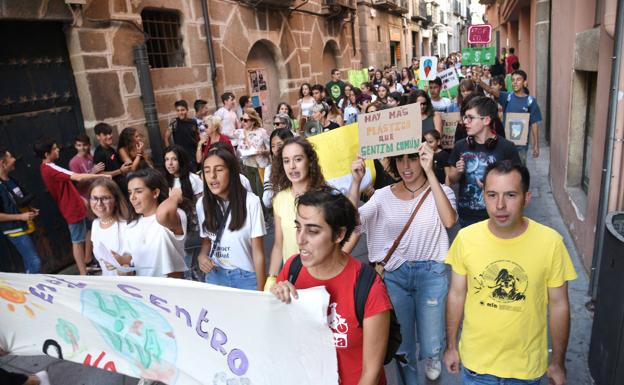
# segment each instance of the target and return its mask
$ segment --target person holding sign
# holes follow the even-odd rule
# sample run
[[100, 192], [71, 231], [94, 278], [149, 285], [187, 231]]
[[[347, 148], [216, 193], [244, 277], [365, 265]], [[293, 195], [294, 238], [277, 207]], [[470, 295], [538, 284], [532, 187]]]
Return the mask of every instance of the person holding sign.
[[518, 153], [513, 143], [497, 135], [493, 126], [497, 115], [497, 103], [490, 98], [483, 96], [474, 96], [464, 105], [465, 110], [462, 119], [465, 126], [467, 137], [456, 142], [449, 158], [450, 168], [448, 178], [451, 184], [459, 182], [459, 197], [458, 201], [459, 223], [463, 227], [488, 219], [483, 194], [483, 176], [488, 165], [499, 160], [510, 160], [516, 163], [521, 163]]
[[282, 147], [277, 153], [272, 168], [271, 183], [276, 194], [273, 200], [275, 238], [270, 258], [269, 277], [265, 286], [265, 291], [270, 289], [274, 283], [283, 262], [298, 251], [294, 225], [295, 217], [295, 199], [307, 191], [319, 189], [326, 186], [326, 182], [319, 165], [318, 156], [311, 143], [300, 137], [286, 139]]
[[114, 181], [107, 179], [97, 179], [91, 185], [88, 193], [89, 197], [89, 215], [97, 217], [92, 221], [91, 236], [93, 247], [93, 252], [101, 267], [103, 276], [117, 275], [118, 271], [111, 263], [107, 261], [107, 256], [122, 256], [128, 251], [126, 248], [126, 235], [127, 225], [126, 220], [129, 215], [129, 209], [126, 199], [117, 185]]
[[439, 112], [435, 111], [427, 92], [423, 90], [416, 90], [410, 94], [410, 103], [416, 102], [420, 103], [422, 123], [422, 131], [423, 135], [432, 130], [442, 133], [442, 126], [443, 126], [441, 114]]
[[128, 178], [128, 190], [131, 204], [133, 209], [130, 213], [130, 218], [125, 234], [127, 239], [126, 244], [131, 257], [117, 258], [120, 264], [134, 266], [136, 270], [136, 275], [144, 276], [182, 278], [184, 273], [187, 269], [184, 259], [184, 243], [186, 235], [187, 217], [184, 211], [177, 207], [183, 202], [183, 194], [180, 188], [168, 189], [166, 180], [161, 173], [151, 168], [145, 168], [130, 174]]
[[[384, 274], [384, 279], [401, 327], [402, 343], [397, 353], [406, 355], [407, 361], [399, 365], [399, 383], [418, 384], [416, 348], [417, 340], [420, 344], [420, 359], [427, 359], [425, 369], [427, 377], [432, 380], [437, 379], [441, 371], [441, 354], [445, 345], [444, 319], [448, 283], [447, 270], [444, 260], [449, 247], [449, 239], [446, 229], [451, 228], [456, 222], [455, 196], [451, 188], [440, 184], [434, 171], [434, 151], [426, 144], [421, 144], [416, 152], [390, 157], [390, 170], [400, 178], [398, 182], [376, 191], [368, 202], [359, 209], [361, 231], [367, 234], [368, 259], [377, 265]], [[361, 182], [366, 171], [363, 158], [359, 158], [352, 163], [353, 180], [349, 193], [350, 201], [357, 205]], [[356, 234], [344, 249], [348, 253], [358, 240], [360, 234]]]
[[288, 260], [278, 278], [278, 283], [271, 288], [271, 292], [283, 302], [290, 303], [292, 298], [297, 299], [297, 289], [324, 286], [330, 296], [328, 320], [329, 326], [333, 333], [337, 356], [340, 385], [381, 385], [386, 384], [383, 365], [390, 329], [390, 312], [392, 306], [385, 287], [380, 277], [375, 276], [367, 296], [361, 320], [356, 308], [355, 292], [361, 272], [370, 268], [341, 250], [346, 241], [350, 239], [356, 224], [357, 210], [347, 198], [336, 190], [325, 189], [305, 192], [297, 199], [295, 224], [296, 230], [296, 239], [299, 253]]
[[206, 273], [206, 282], [217, 285], [250, 290], [263, 290], [265, 281], [263, 238], [266, 233], [264, 218], [260, 198], [253, 193], [247, 191], [240, 182], [238, 161], [232, 153], [222, 148], [211, 148], [203, 164], [204, 195], [196, 204], [202, 246], [198, 258], [199, 268]]
[[527, 154], [529, 145], [532, 145], [532, 154], [534, 158], [539, 157], [539, 124], [542, 120], [541, 112], [539, 106], [535, 97], [528, 95], [525, 86], [527, 75], [523, 70], [516, 70], [511, 73], [513, 93], [501, 91], [487, 85], [483, 81], [479, 80], [479, 84], [483, 87], [485, 91], [493, 95], [504, 109], [504, 124], [506, 136], [516, 144], [518, 152], [523, 164], [526, 164]]

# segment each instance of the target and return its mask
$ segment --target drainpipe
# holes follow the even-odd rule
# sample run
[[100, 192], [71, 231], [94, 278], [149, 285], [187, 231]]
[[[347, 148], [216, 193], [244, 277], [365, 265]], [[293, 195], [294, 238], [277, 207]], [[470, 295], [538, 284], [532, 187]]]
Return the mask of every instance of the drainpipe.
[[622, 52], [624, 21], [624, 4], [618, 1], [615, 28], [613, 60], [611, 73], [607, 128], [602, 171], [600, 196], [596, 229], [595, 244], [592, 262], [591, 278], [590, 283], [591, 296], [594, 301], [597, 297], [599, 273], [604, 246], [604, 236], [606, 224], [605, 222], [609, 207], [609, 200], [612, 180], [614, 146], [616, 142], [615, 137], [618, 107], [618, 96], [620, 84], [620, 72], [622, 63], [621, 56]]
[[198, 0], [201, 4], [203, 17], [204, 21], [204, 29], [206, 37], [206, 43], [210, 62], [211, 72], [211, 79], [212, 83], [213, 95], [215, 106], [215, 110], [219, 108], [218, 102], [219, 100], [218, 96], [216, 80], [217, 78], [216, 63], [213, 44], [212, 39], [210, 19], [207, 4], [207, 0]]
[[150, 72], [149, 63], [146, 45], [142, 43], [134, 46], [133, 49], [135, 66], [137, 70], [143, 105], [151, 151], [151, 155], [152, 159], [157, 166], [162, 165], [163, 153], [162, 142], [156, 107], [156, 102]]

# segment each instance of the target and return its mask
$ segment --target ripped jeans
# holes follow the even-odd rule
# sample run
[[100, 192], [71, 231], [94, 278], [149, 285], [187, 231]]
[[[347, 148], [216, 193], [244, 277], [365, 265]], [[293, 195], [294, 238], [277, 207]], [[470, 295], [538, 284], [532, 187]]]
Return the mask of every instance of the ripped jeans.
[[448, 273], [446, 264], [432, 261], [407, 261], [394, 271], [386, 271], [384, 280], [399, 322], [401, 326], [402, 343], [398, 351], [399, 354], [405, 354], [407, 358], [407, 364], [402, 364], [398, 374], [399, 378], [399, 384], [410, 385], [418, 385], [416, 350], [418, 341], [420, 346], [419, 359], [430, 358], [440, 359], [445, 345], [445, 308], [448, 289]]

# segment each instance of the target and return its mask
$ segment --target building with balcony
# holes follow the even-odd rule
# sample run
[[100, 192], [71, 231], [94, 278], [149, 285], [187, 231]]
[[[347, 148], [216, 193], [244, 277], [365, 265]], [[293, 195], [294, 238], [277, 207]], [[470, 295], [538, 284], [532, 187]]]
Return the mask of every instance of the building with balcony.
[[411, 50], [407, 34], [407, 19], [403, 16], [409, 14], [409, 0], [357, 0], [357, 14], [363, 66], [373, 66], [377, 68], [381, 68], [386, 65], [394, 65], [398, 67], [409, 66], [408, 56], [405, 52]]
[[[132, 126], [143, 130], [149, 140], [154, 160], [162, 162], [161, 136], [175, 115], [174, 102], [184, 98], [191, 107], [196, 99], [205, 99], [213, 111], [221, 105], [220, 94], [231, 90], [238, 96], [248, 94], [269, 123], [280, 100], [296, 105], [300, 85], [305, 82], [326, 84], [332, 68], [361, 68], [358, 20], [356, 16], [356, 0], [178, 0], [35, 0], [27, 2], [3, 1], [0, 13], [0, 27], [5, 36], [10, 36], [0, 53], [2, 84], [0, 114], [2, 121], [0, 143], [25, 160], [18, 165], [21, 183], [31, 192], [44, 192], [31, 144], [44, 133], [55, 138], [63, 148], [60, 164], [66, 166], [73, 153], [73, 140], [78, 133], [85, 132], [93, 137], [93, 126], [104, 121], [113, 127], [115, 137], [125, 127]], [[50, 198], [45, 194], [38, 198], [36, 206], [42, 208], [37, 241], [45, 272], [57, 271], [72, 261], [71, 254], [59, 255], [56, 250], [71, 250], [67, 228]], [[404, 8], [379, 4], [379, 12], [400, 16]], [[12, 249], [0, 238], [0, 262], [14, 260], [4, 255]], [[2, 265], [4, 271], [16, 270]], [[384, 26], [386, 42], [389, 36]]]

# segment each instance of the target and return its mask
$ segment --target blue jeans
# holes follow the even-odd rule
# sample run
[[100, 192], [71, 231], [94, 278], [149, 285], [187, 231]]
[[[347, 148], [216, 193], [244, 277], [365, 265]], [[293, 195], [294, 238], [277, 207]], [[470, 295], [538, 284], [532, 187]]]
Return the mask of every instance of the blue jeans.
[[19, 236], [15, 237], [7, 237], [21, 255], [24, 263], [25, 272], [31, 274], [38, 274], [40, 271], [40, 259], [37, 252], [35, 247], [29, 234]]
[[527, 380], [518, 379], [510, 378], [503, 378], [492, 375], [486, 374], [478, 374], [462, 366], [461, 375], [461, 384], [464, 385], [540, 385], [541, 377], [535, 379]]
[[217, 267], [210, 272], [206, 274], [206, 282], [212, 284], [234, 288], [253, 290], [257, 289], [256, 275], [255, 272], [251, 272], [241, 269], [226, 269], [219, 267]]
[[401, 327], [402, 343], [397, 353], [406, 355], [407, 363], [401, 363], [399, 369], [399, 383], [406, 385], [418, 385], [416, 350], [417, 346], [417, 335], [420, 346], [418, 359], [429, 358], [439, 358], [445, 345], [445, 307], [448, 290], [448, 276], [446, 264], [432, 261], [419, 261], [417, 262], [405, 262], [397, 270], [385, 272], [384, 280], [391, 300]]

